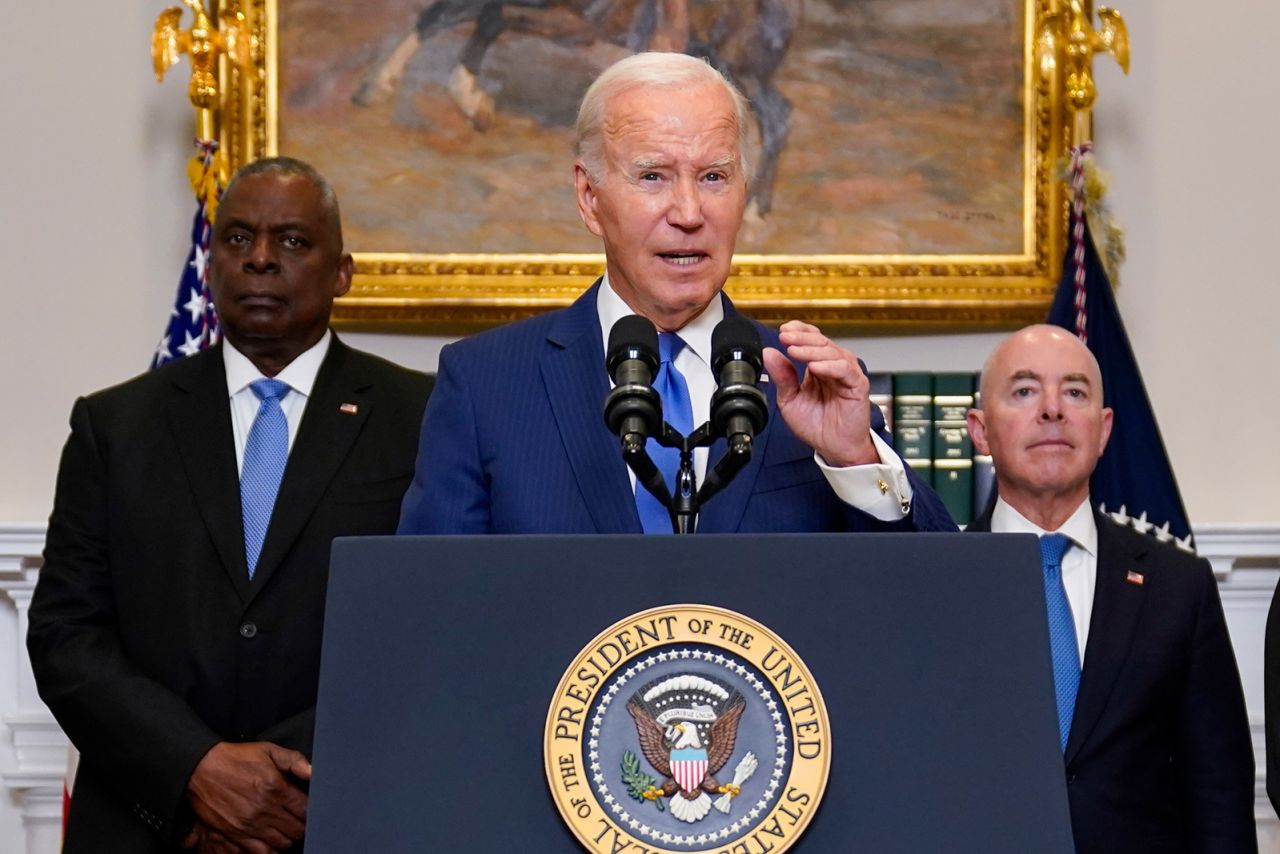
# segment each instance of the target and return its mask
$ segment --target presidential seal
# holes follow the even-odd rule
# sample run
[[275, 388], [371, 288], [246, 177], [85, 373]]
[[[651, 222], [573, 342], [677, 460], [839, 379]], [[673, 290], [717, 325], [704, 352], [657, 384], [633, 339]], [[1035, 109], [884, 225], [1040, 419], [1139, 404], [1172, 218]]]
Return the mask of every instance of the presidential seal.
[[813, 676], [787, 644], [759, 623], [731, 611], [706, 605], [671, 605], [633, 615], [608, 628], [586, 646], [564, 674], [550, 706], [544, 740], [546, 772], [555, 803], [580, 843], [592, 852], [756, 854], [785, 852], [800, 837], [819, 804], [829, 772], [831, 739], [826, 711]]

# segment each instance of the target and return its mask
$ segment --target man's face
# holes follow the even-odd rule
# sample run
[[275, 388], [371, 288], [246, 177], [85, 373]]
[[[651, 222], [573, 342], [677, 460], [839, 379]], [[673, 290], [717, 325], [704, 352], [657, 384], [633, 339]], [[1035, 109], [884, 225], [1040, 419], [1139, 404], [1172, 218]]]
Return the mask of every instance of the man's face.
[[246, 355], [267, 351], [292, 359], [318, 341], [326, 329], [333, 300], [349, 290], [352, 267], [351, 257], [342, 253], [339, 225], [325, 210], [319, 190], [306, 177], [267, 172], [242, 178], [220, 203], [212, 233], [209, 279], [213, 298], [227, 338]]
[[1102, 407], [1102, 389], [1096, 363], [1083, 343], [1063, 329], [1041, 326], [1025, 329], [1005, 341], [996, 352], [984, 375], [982, 410], [969, 413], [969, 428], [976, 448], [993, 456], [1001, 496], [1017, 509], [1021, 501], [1051, 498], [1082, 502], [1088, 491], [1089, 478], [1106, 445], [1111, 430], [1112, 410]]
[[700, 312], [718, 293], [728, 277], [737, 233], [742, 221], [747, 189], [742, 167], [737, 125], [732, 100], [721, 86], [706, 84], [686, 89], [671, 87], [639, 87], [611, 97], [606, 106], [603, 128], [603, 172], [600, 183], [592, 182], [582, 162], [575, 163], [575, 181], [580, 215], [589, 230], [603, 239], [611, 285], [631, 308], [665, 330], [676, 331]]

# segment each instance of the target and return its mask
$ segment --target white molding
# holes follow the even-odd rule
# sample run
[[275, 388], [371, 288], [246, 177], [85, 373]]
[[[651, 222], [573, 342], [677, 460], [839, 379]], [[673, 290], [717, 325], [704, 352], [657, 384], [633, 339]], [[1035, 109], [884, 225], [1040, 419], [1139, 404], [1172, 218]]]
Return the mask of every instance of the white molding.
[[1270, 524], [1213, 524], [1193, 527], [1197, 552], [1210, 561], [1216, 575], [1221, 578], [1232, 571], [1240, 563], [1269, 563], [1272, 567], [1280, 569], [1280, 525]]
[[20, 571], [25, 567], [38, 566], [43, 549], [46, 526], [44, 523], [0, 523], [0, 575]]
[[11, 776], [22, 776], [43, 781], [56, 780], [59, 788], [66, 773], [68, 740], [47, 710], [22, 712], [4, 716], [4, 721], [13, 733], [13, 744], [19, 770], [18, 775], [5, 775], [6, 780]]
[[3, 671], [13, 673], [12, 683], [0, 684], [0, 730], [7, 730], [6, 743], [0, 744], [0, 782], [20, 812], [26, 840], [0, 840], [0, 850], [24, 851], [28, 854], [51, 854], [60, 848], [64, 782], [70, 743], [38, 696], [23, 642], [27, 624], [27, 611], [36, 582], [44, 543], [45, 525], [41, 523], [0, 523], [0, 599], [1, 604], [7, 598], [13, 608], [0, 611], [0, 619], [12, 620], [17, 642], [13, 660]]
[[[26, 838], [23, 850], [29, 854], [54, 854], [61, 849], [62, 837], [63, 791], [61, 778], [53, 785], [39, 784], [35, 781], [4, 775], [5, 786], [10, 789], [20, 809]], [[5, 851], [16, 850], [12, 844], [3, 846]]]

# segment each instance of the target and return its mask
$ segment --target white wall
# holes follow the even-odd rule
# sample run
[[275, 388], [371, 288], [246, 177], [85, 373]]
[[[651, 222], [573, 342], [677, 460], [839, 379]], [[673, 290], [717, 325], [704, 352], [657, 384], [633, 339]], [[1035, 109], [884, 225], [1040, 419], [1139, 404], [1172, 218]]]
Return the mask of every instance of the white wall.
[[1280, 8], [1266, 0], [1232, 0], [1206, 5], [1133, 0], [1120, 5], [1134, 38], [1133, 69], [1125, 79], [1110, 60], [1100, 63], [1098, 87], [1102, 94], [1095, 132], [1102, 161], [1114, 174], [1114, 208], [1129, 232], [1129, 257], [1118, 298], [1193, 522], [1259, 522], [1280, 520], [1280, 454], [1270, 442], [1280, 418], [1280, 402], [1273, 385], [1280, 358], [1276, 321], [1280, 314], [1280, 272], [1276, 260], [1280, 176], [1273, 147], [1280, 128], [1280, 99], [1276, 95], [1280, 56], [1268, 43], [1280, 25]]
[[[1114, 175], [1112, 202], [1129, 233], [1129, 258], [1118, 297], [1194, 524], [1243, 523], [1274, 526], [1280, 518], [1280, 458], [1273, 435], [1280, 421], [1280, 399], [1267, 377], [1280, 365], [1280, 300], [1274, 252], [1280, 182], [1272, 148], [1280, 132], [1280, 55], [1270, 43], [1280, 28], [1280, 7], [1265, 0], [1224, 0], [1209, 6], [1163, 0], [1121, 0], [1134, 42], [1132, 75], [1123, 79], [1109, 59], [1100, 61], [1096, 136], [1100, 160]], [[192, 130], [185, 95], [187, 64], [160, 86], [149, 73], [149, 28], [164, 3], [10, 3], [0, 57], [0, 110], [5, 129], [0, 140], [0, 249], [7, 266], [0, 316], [0, 523], [40, 523], [47, 515], [67, 415], [75, 396], [122, 380], [144, 369], [164, 323], [185, 254], [193, 205], [183, 172]], [[998, 336], [981, 334], [915, 339], [884, 336], [852, 342], [876, 369], [977, 368]], [[351, 342], [422, 368], [433, 368], [442, 339], [352, 334]], [[18, 832], [14, 810], [0, 801], [0, 848]]]
[[[9, 6], [0, 59], [0, 110], [6, 131], [0, 136], [0, 239], [6, 268], [0, 324], [0, 375], [7, 416], [0, 427], [0, 520], [44, 520], [51, 504], [53, 477], [74, 396], [122, 380], [146, 368], [175, 292], [194, 209], [183, 166], [190, 153], [192, 111], [185, 108], [186, 69], [160, 87], [150, 72], [149, 33], [160, 3], [78, 4], [26, 3]], [[51, 39], [63, 41], [59, 49], [50, 50]]]

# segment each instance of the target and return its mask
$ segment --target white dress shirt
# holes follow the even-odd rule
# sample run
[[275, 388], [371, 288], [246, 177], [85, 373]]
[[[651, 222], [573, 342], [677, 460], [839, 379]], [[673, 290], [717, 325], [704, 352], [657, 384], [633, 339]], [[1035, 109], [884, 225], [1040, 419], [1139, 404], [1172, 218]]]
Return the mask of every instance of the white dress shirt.
[[[1073, 543], [1063, 556], [1061, 571], [1062, 579], [1075, 625], [1078, 649], [1082, 667], [1089, 630], [1097, 573], [1097, 528], [1090, 503], [1087, 497], [1084, 501], [1056, 532], [1066, 535]], [[1041, 536], [1049, 533], [1028, 520], [1002, 499], [998, 499], [991, 518], [991, 532], [996, 533], [1029, 533]]]
[[[912, 493], [903, 462], [872, 429], [871, 439], [880, 457], [880, 463], [843, 467], [829, 467], [815, 450], [814, 458], [837, 496], [846, 503], [882, 521], [899, 521], [909, 509]], [[721, 299], [713, 299], [704, 311], [677, 332], [685, 344], [675, 358], [675, 366], [685, 378], [689, 391], [694, 427], [709, 421], [710, 402], [717, 386], [710, 363], [712, 331], [725, 315]], [[635, 313], [611, 287], [606, 273], [598, 293], [597, 310], [606, 353], [611, 329], [618, 319]], [[708, 448], [696, 448], [693, 461], [698, 484], [703, 482], [707, 466]], [[633, 489], [637, 486], [635, 477], [628, 467]]]
[[[228, 340], [224, 339], [223, 354], [232, 421], [238, 473], [242, 471], [246, 441], [261, 403], [250, 386], [254, 381], [266, 378], [248, 358], [237, 350]], [[320, 367], [330, 346], [332, 333], [327, 329], [321, 340], [298, 356], [274, 378], [287, 384], [291, 390], [279, 401], [288, 424], [288, 446], [291, 450]]]

